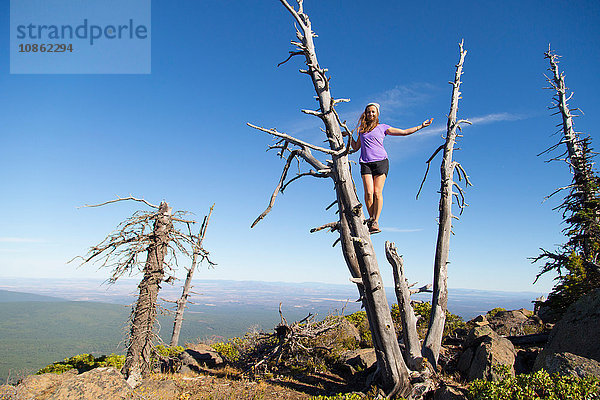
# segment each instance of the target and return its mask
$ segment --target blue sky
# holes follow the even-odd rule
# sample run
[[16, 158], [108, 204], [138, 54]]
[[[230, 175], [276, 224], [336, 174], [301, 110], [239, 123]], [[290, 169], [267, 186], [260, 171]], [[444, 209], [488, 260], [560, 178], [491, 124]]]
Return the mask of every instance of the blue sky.
[[[197, 272], [202, 279], [218, 279], [348, 283], [348, 273], [339, 248], [330, 248], [335, 236], [325, 233], [310, 234], [308, 229], [336, 219], [334, 213], [323, 210], [335, 199], [331, 181], [305, 178], [292, 184], [278, 199], [272, 212], [252, 231], [249, 224], [264, 210], [284, 163], [267, 150], [271, 137], [247, 127], [246, 122], [278, 129], [318, 145], [324, 140], [317, 119], [300, 113], [300, 109], [315, 107], [310, 79], [296, 71], [304, 65], [298, 57], [277, 69], [276, 65], [287, 57], [294, 35], [293, 20], [278, 1], [152, 1], [151, 74], [10, 74], [9, 1], [3, 0], [0, 9], [0, 145], [0, 174], [2, 183], [0, 235], [0, 277], [108, 277], [108, 271], [65, 263], [72, 257], [83, 254], [137, 208], [138, 204], [119, 204], [93, 209], [77, 207], [132, 194], [157, 204], [164, 199], [176, 210], [190, 210], [200, 218], [216, 203], [205, 243], [218, 267]], [[391, 169], [384, 193], [383, 232], [373, 238], [386, 286], [393, 283], [383, 250], [384, 240], [394, 241], [404, 258], [409, 279], [423, 284], [431, 281], [435, 242], [440, 158], [435, 160], [419, 200], [414, 199], [425, 169], [425, 161], [440, 144], [448, 112], [459, 41], [464, 38], [466, 56], [459, 116], [476, 122], [465, 130], [455, 157], [468, 171], [474, 186], [466, 191], [468, 207], [454, 226], [449, 267], [449, 287], [547, 292], [554, 284], [550, 276], [531, 286], [539, 267], [529, 263], [540, 247], [551, 249], [563, 241], [561, 215], [552, 209], [561, 201], [559, 196], [542, 203], [545, 196], [571, 180], [567, 166], [535, 156], [559, 140], [552, 134], [559, 119], [547, 110], [552, 93], [544, 89], [547, 64], [542, 55], [549, 45], [561, 55], [568, 85], [575, 93], [570, 105], [584, 109], [585, 116], [576, 120], [576, 128], [591, 135], [597, 146], [596, 126], [600, 125], [600, 78], [597, 73], [600, 57], [600, 4], [596, 1], [408, 2], [306, 1], [304, 6], [318, 35], [315, 41], [320, 64], [330, 70], [332, 95], [353, 100], [338, 107], [343, 118], [354, 124], [365, 104], [374, 100], [382, 104], [381, 122], [405, 129], [433, 116], [433, 126], [412, 136], [386, 139]], [[353, 170], [356, 183], [361, 182], [357, 167]]]

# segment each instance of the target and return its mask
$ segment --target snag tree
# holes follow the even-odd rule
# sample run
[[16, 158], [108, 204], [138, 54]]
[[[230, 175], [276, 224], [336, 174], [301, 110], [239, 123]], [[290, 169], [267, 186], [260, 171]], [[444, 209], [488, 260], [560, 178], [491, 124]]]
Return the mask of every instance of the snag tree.
[[452, 214], [453, 199], [461, 214], [466, 205], [463, 190], [455, 180], [455, 176], [467, 186], [472, 185], [462, 165], [453, 159], [454, 146], [459, 135], [461, 123], [471, 124], [466, 120], [457, 120], [458, 105], [461, 94], [460, 90], [462, 70], [466, 52], [461, 41], [459, 45], [459, 61], [456, 67], [454, 82], [448, 82], [453, 86], [450, 111], [448, 117], [445, 143], [438, 147], [433, 154], [427, 161], [427, 170], [419, 191], [420, 192], [429, 170], [430, 163], [439, 152], [443, 150], [442, 162], [440, 170], [441, 180], [437, 239], [434, 263], [434, 278], [431, 315], [426, 336], [423, 344], [420, 349], [416, 325], [417, 321], [410, 300], [410, 295], [430, 290], [427, 286], [412, 291], [406, 281], [402, 257], [398, 255], [394, 243], [386, 242], [386, 256], [392, 267], [394, 276], [396, 293], [403, 327], [404, 342], [407, 352], [408, 365], [412, 368], [418, 368], [424, 356], [433, 366], [437, 366], [445, 323], [448, 297], [447, 288], [447, 267], [449, 254], [450, 236], [452, 232], [452, 218], [459, 218]]
[[194, 246], [191, 266], [187, 270], [186, 279], [183, 288], [181, 297], [176, 302], [176, 309], [173, 329], [171, 337], [170, 346], [174, 347], [178, 345], [181, 328], [183, 321], [183, 317], [184, 311], [188, 302], [192, 287], [191, 283], [199, 257], [200, 257], [200, 262], [206, 259], [210, 265], [215, 265], [208, 258], [208, 252], [203, 249], [202, 245], [214, 206], [214, 203], [210, 209], [209, 214], [205, 216], [199, 233], [197, 237], [197, 241]]
[[113, 283], [126, 274], [130, 275], [139, 271], [143, 272], [143, 278], [138, 286], [139, 294], [132, 311], [126, 359], [122, 371], [131, 385], [136, 385], [151, 372], [152, 365], [151, 358], [157, 333], [156, 329], [157, 299], [162, 282], [175, 280], [174, 274], [177, 264], [177, 254], [192, 257], [193, 252], [199, 248], [201, 254], [208, 255], [206, 251], [196, 245], [194, 235], [183, 233], [183, 225], [190, 231], [190, 227], [195, 221], [183, 219], [187, 212], [179, 211], [173, 213], [172, 208], [164, 201], [157, 206], [142, 199], [127, 197], [85, 207], [97, 207], [121, 201], [137, 201], [143, 203], [151, 209], [138, 211], [118, 225], [116, 229], [97, 245], [91, 247], [87, 254], [82, 257], [82, 264], [95, 261], [102, 267], [112, 268], [112, 272], [108, 282]]
[[564, 190], [568, 191], [563, 202], [556, 208], [561, 209], [566, 226], [563, 231], [568, 238], [566, 243], [553, 252], [542, 249], [542, 253], [533, 261], [547, 260], [536, 279], [550, 271], [558, 272], [557, 282], [545, 304], [555, 311], [557, 315], [561, 315], [571, 303], [575, 302], [580, 296], [600, 286], [600, 180], [593, 168], [593, 152], [590, 146], [591, 138], [574, 130], [573, 117], [578, 116], [577, 109], [570, 109], [568, 102], [574, 93], [569, 94], [565, 82], [565, 74], [558, 69], [559, 56], [549, 49], [545, 54], [545, 58], [549, 60], [551, 75], [546, 78], [554, 92], [552, 109], [556, 109], [555, 114], [561, 114], [561, 121], [558, 125], [561, 138], [559, 142], [541, 154], [554, 150], [564, 145], [564, 152], [548, 161], [557, 160], [566, 162], [572, 174], [572, 180], [570, 184], [555, 191], [549, 197]]
[[[279, 0], [290, 13], [296, 22], [296, 36], [299, 41], [291, 41], [296, 48], [284, 63], [295, 56], [303, 56], [307, 67], [300, 71], [310, 77], [317, 96], [319, 106], [318, 110], [302, 110], [303, 113], [315, 116], [322, 121], [329, 148], [314, 145], [273, 129], [267, 129], [250, 124], [249, 126], [265, 132], [280, 140], [270, 148], [278, 149], [280, 158], [286, 157], [286, 162], [279, 182], [272, 195], [267, 209], [254, 221], [253, 226], [266, 216], [272, 207], [278, 193], [286, 188], [289, 183], [303, 176], [310, 176], [332, 179], [335, 185], [337, 206], [339, 219], [314, 230], [327, 228], [339, 232], [343, 255], [355, 283], [357, 284], [367, 314], [377, 356], [379, 379], [382, 388], [388, 396], [399, 395], [405, 396], [412, 391], [408, 370], [404, 362], [396, 336], [389, 306], [387, 300], [375, 253], [366, 224], [366, 220], [352, 179], [348, 157], [350, 146], [346, 146], [343, 140], [342, 130], [349, 133], [348, 128], [341, 120], [335, 108], [340, 102], [347, 102], [347, 99], [333, 99], [331, 92], [327, 70], [319, 65], [313, 40], [316, 35], [312, 30], [310, 19], [303, 9], [303, 0], [297, 0], [297, 9], [293, 7], [285, 0]], [[314, 168], [290, 179], [286, 179], [291, 162], [301, 158]], [[313, 155], [312, 150], [330, 156], [331, 160], [322, 162]]]

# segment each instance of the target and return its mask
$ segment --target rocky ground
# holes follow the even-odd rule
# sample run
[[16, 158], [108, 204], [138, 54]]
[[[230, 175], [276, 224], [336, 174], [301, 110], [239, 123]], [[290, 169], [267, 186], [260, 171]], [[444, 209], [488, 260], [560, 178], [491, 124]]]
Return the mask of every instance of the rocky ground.
[[147, 399], [184, 400], [209, 399], [213, 400], [224, 399], [275, 399], [306, 400], [317, 395], [329, 393], [328, 390], [339, 388], [338, 392], [345, 390], [345, 382], [338, 377], [330, 374], [314, 377], [312, 381], [297, 380], [292, 377], [277, 377], [261, 380], [251, 380], [240, 377], [239, 371], [224, 369], [206, 371], [200, 374], [191, 373], [155, 374], [134, 389], [128, 386], [118, 371], [112, 368], [98, 368], [91, 371], [77, 375], [70, 373], [59, 375], [53, 374], [33, 375], [28, 377], [16, 387], [5, 385], [0, 388], [0, 399], [70, 400], [75, 399], [89, 400], [112, 399], [133, 399], [138, 400]]

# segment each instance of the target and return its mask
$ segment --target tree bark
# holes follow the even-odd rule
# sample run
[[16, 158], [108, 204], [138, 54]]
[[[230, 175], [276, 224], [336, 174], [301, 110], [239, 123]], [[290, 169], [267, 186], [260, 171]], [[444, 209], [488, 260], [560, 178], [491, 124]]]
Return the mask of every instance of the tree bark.
[[141, 379], [149, 375], [151, 371], [151, 358], [158, 293], [165, 274], [164, 267], [164, 259], [168, 249], [169, 234], [173, 228], [172, 217], [172, 210], [166, 202], [161, 202], [154, 223], [151, 243], [147, 249], [147, 257], [144, 268], [144, 276], [138, 287], [139, 295], [133, 311], [129, 342], [125, 363], [121, 371], [132, 386], [136, 386]]
[[458, 102], [461, 94], [460, 89], [463, 62], [466, 54], [461, 41], [460, 46], [460, 58], [456, 68], [452, 96], [450, 112], [448, 116], [446, 141], [444, 147], [443, 158], [441, 166], [441, 181], [439, 209], [439, 219], [438, 232], [434, 265], [434, 282], [432, 304], [432, 310], [427, 334], [423, 344], [422, 353], [433, 366], [437, 365], [445, 322], [447, 306], [447, 269], [449, 250], [449, 245], [452, 226], [452, 201], [453, 195], [459, 195], [452, 192], [455, 185], [453, 178], [455, 170], [460, 165], [452, 159], [454, 145], [457, 135], [457, 129], [461, 121], [457, 121]]
[[331, 150], [336, 151], [332, 156], [332, 177], [335, 183], [339, 212], [344, 256], [353, 277], [356, 273], [356, 265], [353, 261], [355, 257], [362, 280], [365, 306], [371, 329], [377, 356], [378, 365], [382, 386], [388, 396], [409, 394], [411, 387], [409, 375], [398, 344], [388, 302], [386, 297], [375, 254], [362, 210], [351, 175], [340, 126], [333, 108], [335, 103], [330, 94], [329, 81], [325, 74], [326, 70], [320, 67], [317, 60], [310, 20], [302, 9], [302, 1], [298, 1], [299, 7], [298, 12], [284, 0], [279, 0], [294, 17], [300, 28], [297, 32], [297, 36], [301, 43], [294, 43], [305, 57], [308, 69], [304, 72], [310, 76], [320, 104], [320, 110], [316, 112], [312, 111], [307, 113], [318, 116], [323, 121]]
[[414, 313], [410, 298], [410, 291], [404, 273], [403, 258], [397, 254], [395, 245], [391, 242], [386, 241], [385, 245], [387, 258], [392, 267], [395, 284], [395, 291], [401, 317], [403, 338], [406, 351], [406, 356], [408, 367], [413, 370], [418, 370], [421, 364], [422, 359], [420, 342], [417, 330], [417, 319]]
[[563, 127], [562, 131], [567, 149], [571, 167], [573, 167], [574, 181], [581, 184], [586, 174], [583, 150], [580, 145], [578, 136], [573, 127], [573, 121], [570, 108], [567, 103], [567, 89], [564, 79], [564, 75], [559, 72], [557, 56], [549, 51], [544, 54], [549, 60], [551, 66], [550, 69], [553, 74], [552, 81], [557, 94], [556, 100], [556, 104], [561, 114]]
[[186, 307], [191, 287], [191, 283], [196, 266], [198, 257], [200, 254], [202, 248], [202, 244], [214, 205], [210, 209], [208, 216], [205, 217], [198, 236], [198, 241], [195, 247], [194, 247], [192, 263], [187, 273], [186, 278], [181, 297], [176, 302], [177, 306], [173, 329], [170, 344], [171, 348], [177, 346], [178, 344], [183, 318], [184, 311]]

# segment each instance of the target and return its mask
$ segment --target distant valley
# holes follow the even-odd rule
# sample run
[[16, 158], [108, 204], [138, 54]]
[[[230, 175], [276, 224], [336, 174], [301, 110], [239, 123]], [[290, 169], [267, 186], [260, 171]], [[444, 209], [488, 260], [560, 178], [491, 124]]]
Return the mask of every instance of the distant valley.
[[[130, 312], [130, 304], [134, 302], [137, 282], [132, 279], [121, 281], [114, 285], [103, 285], [101, 281], [82, 280], [2, 279], [0, 283], [0, 368], [0, 379], [5, 380], [10, 372], [13, 376], [24, 371], [34, 371], [52, 362], [80, 353], [106, 354], [123, 352], [126, 334], [126, 325]], [[279, 321], [278, 307], [282, 302], [282, 309], [288, 321], [298, 320], [310, 313], [323, 317], [331, 313], [353, 313], [361, 308], [356, 302], [357, 292], [353, 285], [336, 285], [316, 283], [285, 283], [199, 280], [194, 283], [192, 302], [186, 312], [181, 335], [181, 343], [203, 340], [219, 340], [242, 335], [250, 329], [271, 330]], [[449, 310], [467, 320], [496, 307], [511, 309], [532, 307], [531, 302], [540, 294], [530, 293], [497, 292], [450, 289], [449, 294]], [[165, 284], [161, 291], [162, 307], [169, 309], [174, 306], [165, 300], [176, 300], [180, 295], [181, 287]], [[163, 341], [170, 338], [173, 316], [163, 314], [159, 319]], [[395, 302], [393, 289], [387, 288], [387, 293], [390, 304]], [[429, 300], [429, 296], [419, 294], [418, 299]]]

